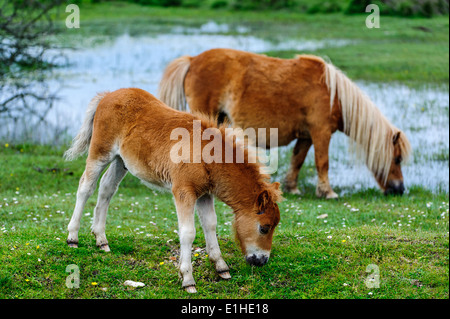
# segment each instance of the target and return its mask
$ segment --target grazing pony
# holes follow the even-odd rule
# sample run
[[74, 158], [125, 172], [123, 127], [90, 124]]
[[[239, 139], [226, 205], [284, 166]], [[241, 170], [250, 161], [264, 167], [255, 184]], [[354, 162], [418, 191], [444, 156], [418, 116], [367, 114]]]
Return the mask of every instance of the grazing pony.
[[318, 57], [309, 55], [300, 55], [293, 59], [282, 59], [229, 49], [213, 49], [202, 53], [195, 57], [183, 56], [171, 62], [167, 67], [160, 84], [159, 95], [161, 100], [176, 109], [185, 110], [187, 103], [192, 113], [198, 112], [216, 115], [219, 120], [226, 119], [233, 124], [242, 128], [278, 128], [278, 145], [282, 146], [296, 140], [289, 169], [283, 185], [286, 191], [299, 194], [297, 186], [298, 175], [310, 147], [314, 144], [316, 169], [318, 173], [317, 196], [336, 199], [337, 195], [331, 188], [328, 177], [329, 159], [328, 153], [331, 136], [337, 129], [350, 137], [352, 149], [365, 163], [374, 175], [380, 187], [386, 193], [402, 194], [404, 190], [403, 177], [400, 164], [410, 155], [410, 145], [404, 133], [389, 122], [369, 98], [343, 73], [331, 64]]
[[[208, 163], [202, 160], [196, 162], [191, 159], [197, 156], [189, 145], [195, 143], [193, 135], [202, 133], [208, 128], [216, 130], [223, 137], [225, 133], [225, 128], [218, 128], [214, 123], [191, 114], [171, 109], [148, 92], [134, 88], [130, 88], [97, 95], [89, 104], [84, 122], [70, 149], [65, 152], [66, 159], [71, 160], [89, 150], [85, 170], [80, 180], [74, 212], [68, 227], [69, 232], [67, 242], [70, 247], [78, 247], [78, 234], [82, 212], [87, 200], [93, 193], [102, 171], [111, 163], [100, 182], [98, 198], [94, 213], [92, 232], [95, 236], [97, 246], [106, 251], [110, 250], [105, 234], [106, 215], [109, 204], [121, 181], [128, 171], [146, 184], [172, 191], [176, 207], [179, 228], [180, 246], [180, 273], [182, 277], [182, 286], [189, 292], [196, 292], [191, 262], [191, 249], [195, 237], [194, 216], [194, 208], [196, 207], [204, 231], [207, 252], [220, 276], [225, 279], [230, 279], [229, 269], [222, 257], [216, 235], [216, 227], [217, 219], [214, 208], [213, 195], [230, 206], [235, 214], [234, 228], [239, 242], [248, 264], [262, 266], [267, 262], [270, 254], [273, 232], [279, 221], [280, 215], [277, 203], [282, 198], [278, 183], [268, 184], [269, 177], [260, 173], [261, 164], [248, 162], [241, 163], [226, 163], [219, 160]], [[180, 142], [189, 150], [182, 162], [176, 163], [172, 160], [173, 151]], [[178, 141], [172, 138], [173, 129], [183, 129], [190, 134], [188, 140]], [[235, 154], [242, 145], [232, 140], [231, 148]], [[201, 132], [194, 132], [193, 121], [199, 121]], [[222, 148], [229, 147], [230, 140], [223, 138], [221, 144]], [[207, 140], [201, 139], [201, 151], [207, 146]], [[245, 154], [249, 155], [250, 150], [245, 149]]]

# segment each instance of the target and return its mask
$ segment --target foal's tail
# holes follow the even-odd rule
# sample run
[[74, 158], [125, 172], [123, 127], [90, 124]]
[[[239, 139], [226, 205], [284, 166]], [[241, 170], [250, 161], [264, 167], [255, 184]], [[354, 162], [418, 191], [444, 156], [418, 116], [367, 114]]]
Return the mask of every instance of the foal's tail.
[[159, 91], [158, 95], [160, 100], [175, 109], [183, 111], [187, 111], [187, 106], [184, 89], [184, 80], [186, 75], [189, 70], [190, 66], [191, 58], [190, 56], [183, 56], [176, 59], [169, 64], [166, 68], [159, 86]]
[[64, 153], [64, 158], [69, 161], [73, 160], [87, 152], [89, 148], [90, 142], [92, 136], [93, 124], [94, 117], [99, 103], [108, 92], [104, 92], [96, 95], [90, 102], [87, 109], [84, 121], [80, 130], [74, 139], [73, 139], [71, 147]]

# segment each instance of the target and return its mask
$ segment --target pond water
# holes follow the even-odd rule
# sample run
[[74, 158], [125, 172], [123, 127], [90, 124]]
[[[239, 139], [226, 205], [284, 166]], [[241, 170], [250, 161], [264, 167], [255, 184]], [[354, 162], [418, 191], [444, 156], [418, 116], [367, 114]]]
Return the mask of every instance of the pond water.
[[[212, 48], [231, 48], [255, 52], [263, 52], [273, 50], [295, 50], [299, 52], [326, 47], [338, 47], [348, 45], [351, 41], [343, 39], [333, 39], [316, 41], [287, 39], [275, 42], [249, 35], [245, 27], [234, 26], [232, 35], [228, 25], [210, 22], [197, 28], [174, 27], [169, 33], [140, 36], [135, 37], [125, 34], [96, 45], [88, 45], [81, 49], [65, 52], [70, 65], [54, 70], [48, 81], [49, 86], [57, 88], [59, 98], [47, 117], [47, 125], [33, 126], [30, 138], [38, 142], [56, 143], [74, 136], [82, 123], [85, 110], [90, 100], [96, 93], [126, 87], [139, 87], [156, 95], [158, 84], [166, 65], [175, 58], [184, 55], [195, 55]], [[376, 104], [385, 116], [406, 133], [410, 140], [414, 152], [410, 163], [404, 167], [404, 173], [406, 186], [418, 185], [426, 187], [433, 191], [448, 191], [449, 179], [449, 104], [448, 87], [411, 89], [400, 84], [380, 84], [356, 82]], [[347, 151], [347, 137], [338, 133], [333, 136], [330, 152], [330, 179], [332, 186], [350, 190], [356, 190], [368, 187], [377, 187], [374, 179], [364, 166], [354, 165]], [[275, 178], [283, 176], [287, 169], [287, 161], [293, 145], [279, 149], [282, 160]], [[11, 136], [11, 131], [17, 136], [20, 129], [10, 123], [1, 123], [0, 136]], [[307, 158], [307, 163], [314, 163], [312, 149]], [[23, 127], [30, 127], [30, 120], [24, 120]], [[316, 177], [312, 177], [306, 182], [316, 184]]]

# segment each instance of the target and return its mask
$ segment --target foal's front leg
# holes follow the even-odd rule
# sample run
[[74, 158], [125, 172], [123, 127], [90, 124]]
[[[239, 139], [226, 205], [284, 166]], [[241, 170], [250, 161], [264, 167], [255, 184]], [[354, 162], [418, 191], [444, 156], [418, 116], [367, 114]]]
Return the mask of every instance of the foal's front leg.
[[195, 285], [195, 281], [193, 277], [193, 270], [191, 262], [191, 254], [193, 241], [194, 241], [196, 232], [194, 222], [194, 209], [196, 200], [195, 196], [185, 189], [173, 187], [173, 191], [176, 207], [178, 220], [180, 244], [180, 265], [179, 269], [182, 280], [182, 288], [183, 286], [188, 293], [196, 293]]
[[206, 249], [209, 256], [210, 260], [214, 262], [216, 267], [216, 270], [220, 277], [224, 279], [229, 279], [231, 278], [228, 267], [222, 257], [216, 234], [217, 218], [214, 207], [214, 200], [212, 195], [206, 194], [197, 200], [196, 206], [198, 214], [200, 218], [205, 237], [206, 245]]

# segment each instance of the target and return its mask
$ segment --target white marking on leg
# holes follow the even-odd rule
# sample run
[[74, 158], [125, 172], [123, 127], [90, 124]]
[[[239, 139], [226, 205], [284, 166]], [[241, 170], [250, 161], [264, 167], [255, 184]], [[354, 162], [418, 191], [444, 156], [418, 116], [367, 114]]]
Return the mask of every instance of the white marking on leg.
[[108, 163], [101, 163], [99, 162], [95, 163], [89, 162], [86, 164], [86, 168], [80, 180], [79, 187], [77, 193], [77, 198], [75, 207], [74, 212], [68, 226], [69, 235], [68, 236], [67, 242], [70, 246], [77, 247], [78, 241], [78, 232], [80, 228], [80, 224], [83, 210], [86, 203], [90, 196], [94, 193], [97, 181], [100, 175], [104, 168]]
[[96, 236], [96, 245], [105, 251], [110, 251], [105, 232], [107, 211], [109, 206], [110, 201], [116, 192], [121, 181], [127, 173], [127, 171], [124, 167], [123, 162], [120, 158], [116, 158], [112, 163], [101, 179], [100, 184], [97, 204], [94, 213], [94, 218], [92, 226], [92, 233]]
[[175, 194], [175, 201], [177, 212], [179, 229], [180, 247], [180, 268], [179, 270], [182, 277], [182, 286], [186, 288], [187, 287], [195, 285], [195, 281], [193, 277], [193, 270], [191, 262], [191, 253], [193, 241], [194, 241], [196, 232], [194, 222], [194, 207], [195, 203], [186, 203], [182, 201]]
[[210, 260], [214, 262], [216, 266], [217, 271], [221, 277], [226, 279], [231, 278], [229, 275], [229, 269], [222, 257], [216, 234], [217, 218], [214, 207], [214, 200], [212, 195], [206, 194], [199, 198], [196, 203], [197, 210], [202, 226], [205, 237], [206, 245], [206, 249], [209, 256]]

